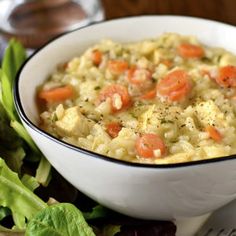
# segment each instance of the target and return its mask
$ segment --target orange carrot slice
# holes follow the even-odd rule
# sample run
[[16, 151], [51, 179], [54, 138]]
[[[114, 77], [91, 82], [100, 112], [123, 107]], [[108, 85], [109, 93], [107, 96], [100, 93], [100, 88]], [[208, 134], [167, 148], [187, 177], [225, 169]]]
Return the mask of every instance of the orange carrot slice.
[[[111, 104], [112, 112], [116, 112], [128, 107], [131, 103], [131, 98], [126, 87], [118, 84], [113, 84], [104, 88], [99, 95], [99, 100], [100, 102], [104, 101], [108, 98], [112, 99], [111, 100]], [[115, 105], [115, 99], [114, 95], [116, 94], [119, 95], [122, 103], [120, 108], [117, 108]]]
[[93, 63], [97, 66], [101, 63], [102, 59], [102, 52], [99, 50], [93, 50], [91, 55], [91, 59]]
[[225, 88], [236, 87], [236, 66], [233, 66], [229, 65], [227, 66], [221, 67], [219, 70], [219, 74], [216, 78], [216, 81], [220, 86]]
[[117, 137], [119, 133], [122, 128], [122, 126], [117, 122], [113, 122], [106, 125], [106, 127], [107, 133], [113, 138]]
[[160, 150], [162, 156], [163, 155], [164, 155], [166, 151], [166, 149], [165, 145], [163, 141], [158, 135], [154, 134], [144, 134], [136, 140], [135, 147], [137, 154], [142, 157], [147, 158], [151, 158], [155, 157], [154, 151], [158, 149]]
[[184, 58], [199, 58], [203, 57], [205, 53], [204, 52], [203, 48], [201, 46], [195, 45], [188, 43], [183, 43], [179, 45], [177, 49], [179, 55]]
[[120, 60], [111, 60], [109, 61], [108, 62], [108, 68], [112, 74], [117, 75], [119, 75], [126, 71], [128, 68], [128, 63], [126, 61]]
[[74, 91], [72, 87], [67, 85], [68, 86], [54, 88], [49, 90], [43, 90], [39, 92], [38, 96], [39, 98], [47, 101], [48, 102], [56, 102], [63, 101], [67, 99], [72, 98], [74, 94]]
[[210, 138], [211, 138], [215, 141], [217, 142], [221, 142], [222, 138], [222, 136], [218, 130], [213, 126], [210, 125], [205, 128], [207, 133], [209, 134]]
[[164, 78], [158, 83], [156, 88], [158, 94], [164, 97], [166, 97], [171, 101], [179, 101], [186, 97], [190, 92], [191, 90], [191, 82], [190, 82], [188, 74], [183, 70], [176, 70], [172, 72], [171, 72]]

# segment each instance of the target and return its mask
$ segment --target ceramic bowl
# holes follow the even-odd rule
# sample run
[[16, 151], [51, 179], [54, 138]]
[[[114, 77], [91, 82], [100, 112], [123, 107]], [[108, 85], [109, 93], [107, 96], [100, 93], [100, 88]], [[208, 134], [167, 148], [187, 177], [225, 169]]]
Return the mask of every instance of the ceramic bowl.
[[109, 158], [68, 144], [55, 138], [41, 130], [37, 127], [39, 116], [35, 99], [36, 88], [47, 78], [58, 64], [66, 61], [79, 54], [92, 45], [105, 38], [109, 38], [121, 42], [130, 42], [158, 36], [166, 32], [176, 32], [181, 34], [196, 35], [204, 44], [222, 47], [236, 53], [236, 27], [212, 21], [194, 18], [174, 16], [140, 16], [109, 21], [89, 26], [64, 35], [50, 42], [30, 57], [21, 69], [16, 80], [15, 89], [15, 102], [22, 122], [42, 152], [57, 171], [78, 189], [96, 201], [107, 207], [119, 212], [135, 217], [146, 219], [172, 219], [180, 217], [188, 217], [200, 215], [214, 210], [236, 198], [236, 160], [235, 156], [178, 164], [162, 165], [149, 165], [129, 163]]

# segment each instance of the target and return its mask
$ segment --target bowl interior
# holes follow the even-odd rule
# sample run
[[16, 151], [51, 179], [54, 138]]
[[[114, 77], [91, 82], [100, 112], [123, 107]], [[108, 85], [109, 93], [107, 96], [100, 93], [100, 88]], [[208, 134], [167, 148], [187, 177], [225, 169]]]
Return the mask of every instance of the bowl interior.
[[194, 35], [199, 38], [200, 41], [206, 44], [218, 47], [222, 47], [235, 53], [236, 53], [236, 29], [232, 26], [212, 21], [188, 17], [170, 16], [141, 16], [108, 21], [89, 26], [72, 32], [62, 36], [52, 41], [33, 55], [26, 63], [19, 74], [16, 87], [19, 97], [20, 102], [25, 114], [31, 122], [37, 125], [38, 119], [38, 112], [35, 99], [36, 88], [50, 75], [59, 63], [65, 62], [73, 57], [78, 56], [86, 49], [90, 46], [105, 38], [109, 38], [119, 42], [130, 42], [155, 37], [167, 32], [174, 32], [186, 35]]

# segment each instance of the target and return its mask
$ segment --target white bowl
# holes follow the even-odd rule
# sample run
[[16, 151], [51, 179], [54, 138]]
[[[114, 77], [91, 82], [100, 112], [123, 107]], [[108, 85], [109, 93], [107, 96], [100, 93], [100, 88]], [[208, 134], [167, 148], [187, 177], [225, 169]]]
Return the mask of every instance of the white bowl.
[[38, 146], [58, 172], [82, 192], [105, 206], [122, 213], [135, 217], [146, 219], [173, 219], [179, 217], [188, 217], [200, 215], [214, 210], [236, 198], [236, 161], [235, 156], [179, 164], [163, 165], [146, 165], [129, 163], [109, 158], [75, 147], [57, 139], [37, 128], [38, 118], [38, 112], [35, 97], [36, 87], [42, 83], [52, 72], [58, 64], [64, 62], [81, 53], [90, 46], [105, 38], [109, 38], [121, 42], [135, 41], [157, 36], [167, 32], [176, 32], [181, 34], [196, 35], [204, 44], [222, 47], [236, 53], [236, 28], [225, 24], [196, 18], [172, 16], [142, 16], [108, 21], [80, 29], [62, 36], [52, 41], [29, 58], [20, 71], [16, 80], [15, 93], [15, 101], [20, 117], [26, 128]]

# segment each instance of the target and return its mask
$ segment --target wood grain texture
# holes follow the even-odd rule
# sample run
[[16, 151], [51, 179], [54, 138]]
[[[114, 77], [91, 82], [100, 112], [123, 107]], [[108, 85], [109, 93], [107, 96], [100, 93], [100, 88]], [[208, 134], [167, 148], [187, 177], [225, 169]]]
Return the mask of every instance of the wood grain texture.
[[103, 5], [105, 10], [106, 19], [110, 19], [127, 16], [143, 15], [158, 14], [171, 14], [180, 15], [193, 16], [216, 20], [236, 25], [236, 0], [102, 0]]

